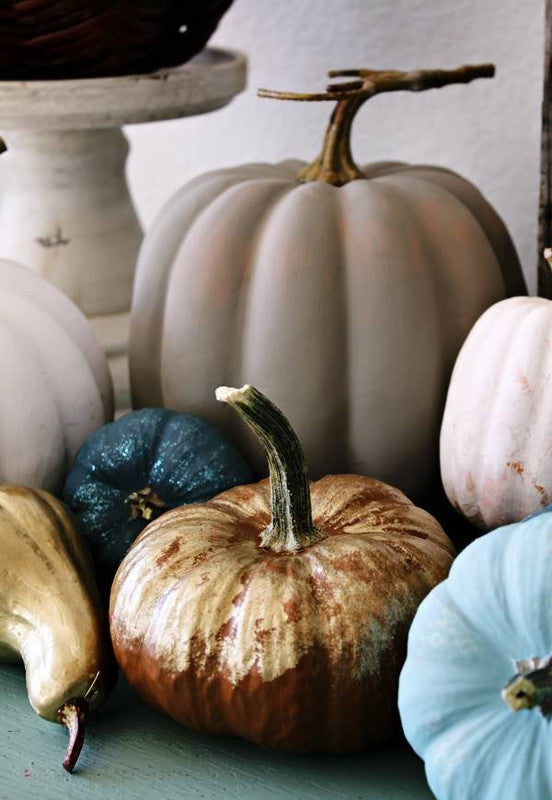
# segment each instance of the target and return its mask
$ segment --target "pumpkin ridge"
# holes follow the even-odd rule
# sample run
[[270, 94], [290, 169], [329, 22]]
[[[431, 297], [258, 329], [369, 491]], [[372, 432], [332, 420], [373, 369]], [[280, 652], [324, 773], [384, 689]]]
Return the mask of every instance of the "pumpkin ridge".
[[238, 322], [235, 326], [235, 338], [234, 342], [235, 364], [229, 368], [224, 380], [228, 382], [236, 381], [238, 383], [245, 381], [249, 370], [244, 366], [247, 335], [252, 313], [253, 297], [255, 293], [255, 277], [257, 273], [256, 266], [260, 257], [260, 250], [262, 246], [262, 238], [270, 224], [270, 220], [295, 187], [293, 183], [285, 182], [281, 192], [275, 195], [257, 219], [254, 231], [250, 235], [251, 247], [245, 279], [241, 281], [236, 306], [238, 310], [237, 318]]
[[[171, 418], [176, 412], [164, 408], [161, 417], [161, 424], [156, 428], [154, 440], [152, 441], [150, 450], [151, 468], [150, 472], [153, 472], [153, 467], [159, 456], [159, 449], [162, 441], [166, 433], [166, 430]], [[150, 483], [155, 484], [158, 482], [154, 480], [152, 480], [150, 475]], [[157, 491], [158, 487], [154, 486], [151, 486], [152, 490]], [[148, 487], [140, 487], [139, 491], [146, 488]]]
[[[351, 420], [350, 400], [351, 394], [351, 366], [350, 345], [350, 329], [351, 325], [349, 305], [347, 299], [349, 292], [349, 279], [350, 271], [347, 247], [345, 241], [346, 237], [341, 235], [337, 237], [338, 248], [336, 261], [340, 264], [344, 280], [338, 284], [340, 292], [339, 301], [339, 312], [343, 333], [340, 343], [340, 357], [343, 371], [341, 381], [341, 395], [339, 399], [339, 414], [343, 421], [342, 423], [340, 440], [337, 446], [346, 452], [346, 463], [351, 463], [351, 438], [353, 434], [353, 427]], [[345, 204], [347, 196], [345, 192], [334, 192], [335, 202], [336, 225], [339, 232], [347, 229], [347, 215]]]
[[90, 326], [83, 324], [87, 321], [84, 315], [62, 292], [29, 269], [5, 259], [0, 259], [0, 267], [10, 267], [10, 293], [33, 301], [40, 292], [41, 307], [62, 326], [88, 362], [101, 394], [105, 420], [113, 417], [113, 390], [107, 362], [97, 343]]
[[[245, 316], [241, 325], [235, 323], [235, 307], [247, 307], [247, 290], [255, 254], [255, 232], [251, 233], [246, 240], [240, 239], [231, 226], [236, 220], [240, 221], [247, 217], [252, 228], [251, 216], [257, 220], [255, 231], [278, 201], [279, 197], [291, 191], [293, 185], [284, 180], [256, 178], [231, 185], [207, 205], [188, 227], [172, 267], [170, 281], [165, 298], [164, 330], [170, 325], [173, 336], [181, 329], [181, 298], [188, 297], [188, 304], [196, 301], [195, 294], [197, 287], [182, 294], [180, 286], [191, 270], [200, 271], [202, 280], [201, 292], [204, 297], [207, 286], [209, 293], [218, 292], [211, 300], [219, 304], [218, 335], [215, 341], [210, 330], [205, 337], [211, 354], [209, 362], [213, 367], [203, 366], [196, 376], [194, 394], [201, 394], [201, 385], [209, 386], [209, 390], [240, 365], [242, 357], [240, 347]], [[198, 263], [198, 258], [190, 259], [188, 254], [197, 239], [203, 239], [206, 230], [212, 228], [212, 220], [222, 215], [227, 221], [224, 231], [219, 230], [218, 244], [209, 233], [211, 251], [207, 253], [204, 248], [203, 263]], [[201, 415], [220, 426], [232, 440], [232, 427], [227, 424], [228, 417], [213, 404], [210, 409], [201, 408]], [[178, 389], [173, 390], [172, 385], [178, 386], [179, 375], [166, 374], [163, 384], [164, 405], [174, 406], [171, 400], [173, 394], [178, 395]], [[212, 251], [225, 253], [224, 277], [210, 262]], [[171, 341], [164, 341], [161, 346], [161, 366], [170, 359]], [[187, 353], [188, 367], [193, 369], [194, 352]], [[186, 408], [193, 413], [194, 407], [193, 399]], [[231, 265], [238, 265], [238, 269], [230, 269]], [[268, 202], [268, 209], [263, 208]]]
[[[247, 310], [244, 315], [240, 347], [242, 370], [231, 377], [238, 384], [240, 375], [248, 382], [254, 382], [272, 395], [283, 405], [286, 397], [292, 392], [292, 375], [283, 380], [282, 365], [292, 357], [283, 355], [296, 339], [293, 362], [295, 373], [310, 361], [307, 318], [297, 317], [293, 309], [301, 307], [299, 296], [307, 301], [315, 293], [321, 296], [319, 313], [327, 322], [327, 336], [332, 345], [332, 351], [327, 353], [325, 370], [320, 370], [316, 376], [320, 395], [326, 396], [330, 386], [331, 363], [340, 370], [344, 367], [343, 344], [345, 329], [340, 317], [341, 309], [334, 305], [335, 292], [339, 290], [339, 277], [344, 268], [332, 257], [331, 265], [325, 257], [327, 246], [338, 252], [339, 244], [336, 188], [323, 183], [292, 184], [264, 218], [264, 226], [254, 260], [247, 290]], [[341, 415], [344, 403], [335, 397], [341, 382], [333, 381], [331, 404], [326, 403], [322, 417], [329, 436], [318, 436], [316, 442], [319, 452], [311, 453], [310, 468], [314, 477], [322, 472], [317, 463], [331, 452], [334, 460], [333, 469], [344, 469], [344, 443], [340, 444], [345, 435], [344, 419]], [[244, 436], [249, 456], [258, 474], [265, 474], [264, 458], [248, 436]], [[268, 294], [274, 273], [278, 274], [278, 285]], [[318, 234], [319, 228], [323, 227], [323, 239]], [[318, 410], [311, 404], [312, 416]], [[324, 216], [323, 224], [319, 221], [321, 212]], [[336, 462], [336, 453], [343, 453]], [[270, 295], [271, 305], [266, 307]], [[302, 439], [308, 438], [305, 430]], [[326, 298], [332, 296], [331, 304]]]
[[[402, 373], [401, 381], [416, 385], [416, 391], [409, 392], [410, 404], [409, 415], [428, 418], [426, 408], [436, 406], [435, 387], [430, 393], [429, 385], [435, 386], [442, 346], [439, 332], [443, 324], [441, 303], [437, 303], [433, 257], [429, 258], [426, 229], [416, 224], [415, 201], [408, 189], [391, 183], [392, 173], [365, 181], [353, 181], [340, 189], [349, 206], [347, 217], [351, 229], [344, 238], [351, 252], [347, 259], [352, 268], [348, 271], [349, 359], [358, 366], [351, 374], [349, 417], [351, 421], [349, 440], [351, 471], [374, 473], [382, 480], [390, 479], [378, 462], [382, 453], [394, 454], [394, 483], [413, 492], [421, 488], [415, 486], [418, 473], [427, 480], [427, 460], [428, 440], [437, 437], [427, 421], [425, 430], [413, 438], [404, 413], [404, 390], [395, 398], [396, 379], [385, 376], [386, 397], [381, 391], [380, 402], [386, 404], [388, 416], [393, 408], [396, 421], [394, 437], [380, 435], [378, 426], [369, 429], [364, 420], [367, 413], [377, 413], [375, 397], [367, 410], [363, 395], [355, 386], [378, 385], [382, 375], [381, 365], [377, 362], [364, 366], [367, 331], [355, 322], [371, 312], [374, 319], [372, 333], [376, 337], [376, 321], [383, 318], [383, 312], [375, 303], [367, 308], [355, 303], [356, 296], [367, 295], [363, 287], [373, 279], [359, 265], [367, 266], [373, 258], [372, 272], [379, 273], [386, 284], [379, 289], [385, 296], [387, 288], [392, 293], [388, 313], [399, 316], [392, 339], [388, 337], [386, 358], [398, 360], [397, 371]], [[412, 243], [397, 245], [393, 277], [380, 269], [380, 253], [395, 236], [398, 228], [414, 238], [418, 251], [412, 257]], [[406, 307], [421, 303], [423, 298], [424, 314], [418, 329], [419, 341], [406, 338], [400, 326], [400, 318]], [[413, 257], [415, 266], [421, 265], [418, 294], [407, 299], [401, 291], [405, 276], [411, 272]], [[372, 228], [378, 236], [366, 252], [366, 232], [353, 223], [357, 217], [364, 219], [373, 219]], [[420, 384], [419, 375], [412, 366], [416, 359], [416, 353], [410, 353], [413, 346], [422, 354], [427, 380]], [[366, 452], [369, 448], [374, 454], [366, 465]], [[444, 381], [440, 373], [438, 384], [444, 388]], [[434, 474], [437, 470], [436, 444]], [[411, 356], [406, 358], [405, 347]], [[369, 193], [363, 188], [370, 185]]]
[[[53, 399], [59, 421], [60, 432], [65, 454], [65, 462], [64, 473], [68, 471], [81, 443], [76, 441], [72, 426], [67, 418], [73, 410], [64, 399], [66, 389], [59, 380], [57, 362], [45, 362], [43, 343], [25, 329], [21, 305], [37, 319], [44, 318], [53, 330], [48, 332], [53, 344], [65, 340], [66, 351], [65, 356], [66, 361], [72, 360], [75, 370], [81, 377], [79, 392], [74, 394], [73, 402], [81, 406], [81, 414], [86, 414], [100, 425], [104, 420], [96, 415], [94, 420], [95, 407], [99, 405], [103, 408], [103, 400], [90, 363], [81, 349], [71, 338], [65, 337], [66, 330], [49, 309], [40, 304], [33, 308], [30, 300], [23, 296], [18, 296], [16, 302], [6, 307], [2, 302], [4, 298], [0, 298], [0, 315], [4, 323], [9, 325], [16, 333], [19, 341], [24, 341], [40, 366], [43, 377]], [[8, 298], [14, 295], [8, 294]]]
[[[490, 382], [494, 391], [498, 390], [499, 383], [504, 372], [500, 365], [502, 360], [492, 358], [488, 361], [491, 366], [492, 374], [487, 373], [484, 379], [486, 384]], [[451, 492], [450, 499], [455, 508], [461, 511], [465, 504], [448, 478], [448, 469], [442, 469], [443, 475], [443, 481], [447, 495]], [[447, 412], [448, 396], [444, 412], [440, 443], [441, 458], [453, 448], [456, 456], [455, 442], [449, 442], [448, 428], [445, 424]], [[484, 468], [483, 459], [479, 459], [476, 464], [471, 465], [471, 469], [467, 478], [473, 485], [481, 485], [481, 473]], [[474, 331], [484, 318], [492, 321], [491, 333], [499, 325], [499, 321], [494, 310], [497, 306], [491, 306], [475, 324]], [[485, 527], [484, 518], [481, 514], [481, 509], [474, 508], [473, 513], [469, 514], [468, 519], [479, 527]], [[483, 454], [487, 448], [487, 439], [492, 433], [492, 425], [487, 425], [480, 435], [480, 449]], [[451, 378], [451, 386], [456, 374], [461, 370], [465, 352], [463, 347], [455, 363]], [[488, 339], [492, 346], [497, 347], [497, 338], [491, 334]], [[454, 485], [458, 487], [458, 476], [454, 480]]]
[[[552, 501], [543, 484], [544, 480], [539, 477], [542, 473], [542, 466], [539, 462], [536, 452], [541, 442], [548, 438], [549, 432], [548, 414], [542, 410], [550, 407], [551, 396], [544, 391], [533, 392], [531, 386], [527, 384], [532, 400], [530, 417], [528, 417], [525, 441], [522, 446], [526, 456], [524, 460], [525, 464], [526, 486], [525, 491], [526, 507], [534, 504], [534, 510], [545, 507]], [[549, 338], [536, 335], [541, 327], [549, 327], [545, 321], [552, 316], [550, 302], [537, 306], [531, 305], [529, 312], [525, 311], [521, 325], [516, 327], [516, 338], [520, 341], [532, 341], [530, 360], [528, 366], [531, 371], [531, 383], [539, 389], [546, 386], [543, 376], [552, 374], [552, 363], [551, 342]], [[516, 510], [516, 516], [523, 516], [523, 511], [519, 506]]]
[[[476, 186], [460, 175], [445, 167], [420, 164], [422, 165], [404, 165], [410, 177], [438, 186], [454, 196], [457, 200], [463, 204], [490, 243], [501, 272], [506, 291], [506, 297], [526, 295], [527, 289], [518, 256], [506, 225], [496, 210], [491, 207]], [[433, 174], [435, 178], [444, 177], [448, 179], [446, 184], [433, 178]]]
[[[190, 212], [188, 208], [182, 209], [179, 204], [173, 213], [174, 200], [187, 193], [188, 185], [179, 192], [177, 197], [166, 202], [157, 216], [152, 229], [153, 233], [145, 237], [138, 258], [132, 304], [130, 341], [131, 351], [130, 372], [133, 404], [133, 408], [168, 405], [163, 402], [159, 369], [152, 366], [161, 364], [163, 334], [167, 303], [172, 276], [176, 265], [176, 258], [182, 247], [196, 218], [206, 210], [217, 197], [222, 183], [224, 191], [249, 179], [247, 178], [234, 180], [234, 168], [223, 171], [222, 180], [218, 170], [194, 178], [194, 185], [205, 193]], [[146, 291], [144, 301], [140, 292], [141, 286], [140, 276], [146, 269], [150, 246], [156, 251], [159, 234], [155, 226], [160, 225], [163, 233], [165, 228], [165, 215], [170, 211], [169, 230], [176, 230], [183, 225], [182, 218], [187, 221], [185, 239], [178, 238], [164, 256], [156, 272], [154, 292], [160, 290], [161, 297], [149, 312], [150, 291]], [[149, 340], [150, 330], [156, 330], [160, 333], [152, 344]], [[152, 351], [142, 362], [141, 353], [148, 350]], [[146, 314], [146, 323], [138, 325], [137, 321], [141, 321]], [[153, 391], [151, 385], [157, 386]]]
[[[16, 336], [7, 323], [0, 317], [0, 332], [2, 332], [2, 340], [8, 340], [13, 347], [17, 343], [27, 355], [25, 362], [27, 369], [33, 368], [35, 379], [33, 389], [41, 398], [41, 412], [44, 413], [44, 407], [47, 403], [48, 430], [54, 431], [52, 438], [52, 447], [53, 453], [44, 451], [40, 456], [40, 461], [35, 466], [32, 482], [41, 485], [52, 483], [59, 484], [64, 467], [55, 464], [62, 459], [65, 465], [67, 458], [67, 451], [57, 399], [51, 392], [51, 384], [41, 367], [40, 360], [27, 335]], [[31, 426], [37, 421], [33, 418], [27, 427], [25, 433], [32, 433], [28, 438], [24, 435], [19, 442], [19, 446], [25, 449], [31, 447], [31, 442], [38, 439], [40, 428], [33, 430]], [[9, 474], [9, 467], [0, 453], [0, 468], [3, 475]], [[26, 482], [30, 481], [25, 474]], [[44, 425], [44, 419], [39, 421]], [[5, 400], [9, 402], [9, 396]], [[11, 379], [15, 378], [12, 373]]]

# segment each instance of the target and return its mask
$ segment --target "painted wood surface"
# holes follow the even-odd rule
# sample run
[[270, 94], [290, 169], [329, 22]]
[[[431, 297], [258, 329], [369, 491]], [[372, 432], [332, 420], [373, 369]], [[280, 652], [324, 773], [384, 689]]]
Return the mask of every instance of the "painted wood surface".
[[335, 800], [429, 800], [433, 797], [426, 784], [422, 763], [400, 742], [374, 753], [344, 757], [293, 757], [265, 752], [245, 742], [212, 738], [187, 731], [162, 714], [148, 708], [121, 682], [113, 696], [91, 722], [87, 742], [74, 775], [68, 776], [59, 765], [65, 752], [66, 736], [64, 729], [38, 719], [27, 702], [22, 667], [2, 664], [0, 668], [0, 693], [2, 713], [0, 721], [0, 800], [59, 800], [60, 796], [68, 800], [150, 800], [157, 797], [167, 800]]

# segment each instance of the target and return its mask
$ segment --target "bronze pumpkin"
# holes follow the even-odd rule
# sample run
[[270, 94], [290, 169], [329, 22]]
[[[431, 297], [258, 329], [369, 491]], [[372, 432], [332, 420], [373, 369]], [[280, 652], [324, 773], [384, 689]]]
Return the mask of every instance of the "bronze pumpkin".
[[186, 726], [213, 734], [239, 736], [267, 747], [293, 752], [358, 750], [385, 740], [395, 729], [398, 676], [405, 657], [407, 631], [418, 605], [431, 588], [447, 576], [454, 548], [436, 521], [426, 512], [414, 506], [399, 490], [367, 477], [351, 475], [328, 476], [309, 485], [305, 462], [298, 440], [282, 413], [255, 388], [219, 389], [216, 396], [240, 412], [266, 447], [271, 479], [229, 490], [204, 504], [189, 505], [167, 513], [150, 524], [135, 542], [117, 573], [111, 595], [111, 633], [117, 659], [131, 684], [149, 701]]

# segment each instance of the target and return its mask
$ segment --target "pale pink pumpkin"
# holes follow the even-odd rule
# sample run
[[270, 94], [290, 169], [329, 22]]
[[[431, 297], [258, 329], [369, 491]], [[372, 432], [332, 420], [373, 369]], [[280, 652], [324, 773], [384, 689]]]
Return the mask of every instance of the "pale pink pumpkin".
[[441, 430], [440, 453], [443, 485], [451, 503], [472, 522], [482, 528], [489, 529], [518, 520], [552, 502], [552, 302], [541, 298], [515, 297], [495, 304], [483, 314], [470, 333], [459, 355], [452, 376]]

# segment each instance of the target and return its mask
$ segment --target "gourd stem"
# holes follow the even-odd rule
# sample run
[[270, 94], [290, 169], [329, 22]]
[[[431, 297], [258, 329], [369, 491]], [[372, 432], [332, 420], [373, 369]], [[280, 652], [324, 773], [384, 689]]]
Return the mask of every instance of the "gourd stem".
[[477, 78], [494, 77], [495, 69], [493, 64], [477, 65], [466, 65], [450, 70], [433, 69], [404, 72], [391, 70], [348, 69], [330, 71], [330, 77], [354, 77], [358, 80], [328, 85], [326, 92], [314, 93], [297, 93], [260, 89], [257, 95], [267, 98], [300, 101], [337, 101], [325, 137], [321, 153], [318, 158], [298, 174], [297, 179], [301, 182], [321, 181], [338, 187], [365, 176], [352, 158], [350, 144], [352, 123], [356, 114], [366, 100], [379, 93], [407, 90], [420, 91], [456, 83], [467, 83]]
[[542, 714], [547, 717], [552, 715], [552, 657], [542, 659], [529, 659], [517, 662], [516, 667], [518, 671], [512, 680], [502, 689], [502, 697], [512, 711], [539, 708]]
[[58, 721], [68, 729], [69, 735], [69, 741], [65, 759], [61, 765], [71, 774], [79, 757], [84, 741], [86, 720], [88, 708], [88, 704], [83, 698], [75, 698], [66, 702], [57, 712]]
[[126, 501], [130, 504], [131, 515], [132, 519], [144, 519], [148, 522], [164, 513], [168, 506], [153, 490], [149, 485], [143, 489], [131, 493]]
[[265, 449], [269, 468], [272, 516], [270, 526], [261, 534], [261, 545], [277, 552], [297, 552], [325, 538], [325, 534], [315, 527], [312, 520], [310, 490], [307, 465], [300, 443], [288, 420], [272, 402], [253, 386], [247, 385], [240, 389], [219, 387], [216, 392], [217, 400], [227, 403], [235, 409], [253, 431]]
[[315, 161], [300, 171], [297, 177], [298, 181], [303, 182], [321, 181], [336, 186], [341, 186], [354, 180], [365, 178], [364, 172], [354, 163], [351, 151], [351, 138], [352, 124], [356, 114], [367, 98], [341, 99], [334, 109], [325, 136], [321, 153]]

